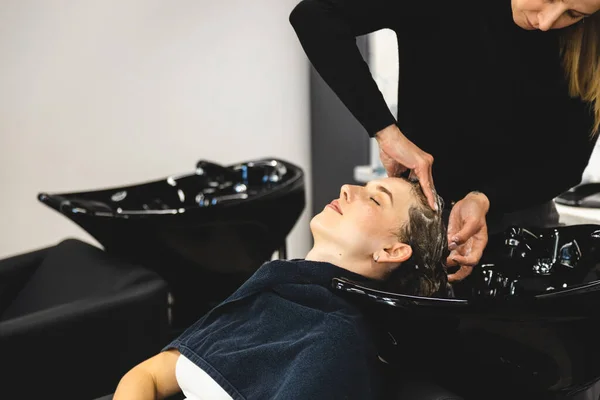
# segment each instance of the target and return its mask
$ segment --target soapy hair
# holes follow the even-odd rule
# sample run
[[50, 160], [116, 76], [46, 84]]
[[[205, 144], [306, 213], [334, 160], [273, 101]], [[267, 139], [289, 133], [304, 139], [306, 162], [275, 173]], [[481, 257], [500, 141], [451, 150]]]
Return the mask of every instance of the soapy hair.
[[592, 137], [600, 132], [600, 11], [578, 23], [563, 29], [561, 40], [561, 52], [569, 86], [569, 92], [572, 97], [578, 97], [584, 101], [589, 102], [594, 111], [595, 121], [591, 134]]
[[410, 207], [408, 212], [409, 216], [408, 220], [400, 229], [398, 233], [399, 240], [411, 246], [412, 250], [412, 256], [392, 272], [384, 284], [383, 289], [387, 291], [419, 296], [446, 297], [452, 292], [447, 279], [445, 260], [448, 254], [446, 227], [442, 217], [444, 206], [441, 196], [435, 195], [439, 211], [432, 210], [418, 182], [410, 181], [412, 187], [412, 191], [417, 200], [417, 204]]

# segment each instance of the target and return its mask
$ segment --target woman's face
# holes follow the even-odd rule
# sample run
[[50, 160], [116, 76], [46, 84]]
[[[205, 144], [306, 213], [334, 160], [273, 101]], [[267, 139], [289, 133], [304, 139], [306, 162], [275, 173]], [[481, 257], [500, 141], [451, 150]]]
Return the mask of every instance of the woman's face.
[[530, 30], [534, 30], [538, 29], [544, 31], [563, 28], [578, 22], [584, 18], [600, 10], [600, 0], [511, 0], [514, 22], [523, 29]]
[[403, 179], [397, 178], [385, 178], [369, 182], [366, 186], [343, 185], [341, 189], [339, 198], [333, 201], [319, 214], [314, 217], [311, 222], [311, 229], [316, 244], [332, 244], [338, 249], [342, 249], [347, 255], [358, 256], [370, 256], [376, 251], [393, 246], [398, 242], [398, 233], [403, 224], [408, 220], [408, 212], [410, 207], [419, 203], [410, 183]]

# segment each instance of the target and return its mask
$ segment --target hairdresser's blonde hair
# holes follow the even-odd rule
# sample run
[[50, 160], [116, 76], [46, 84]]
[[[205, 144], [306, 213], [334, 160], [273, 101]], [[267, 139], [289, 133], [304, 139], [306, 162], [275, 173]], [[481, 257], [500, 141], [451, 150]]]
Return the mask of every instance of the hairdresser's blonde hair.
[[562, 37], [561, 52], [569, 86], [570, 96], [578, 97], [585, 101], [590, 103], [594, 110], [595, 120], [591, 135], [597, 135], [600, 129], [600, 11], [565, 29]]

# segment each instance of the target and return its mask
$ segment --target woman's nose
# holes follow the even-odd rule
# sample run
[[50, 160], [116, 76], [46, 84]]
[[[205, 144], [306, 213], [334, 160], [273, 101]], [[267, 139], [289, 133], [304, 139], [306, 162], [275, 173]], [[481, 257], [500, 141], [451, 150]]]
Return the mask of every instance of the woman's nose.
[[552, 23], [550, 20], [550, 19], [540, 15], [538, 18], [538, 29], [542, 31], [547, 31], [551, 28], [552, 24]]
[[562, 14], [562, 12], [559, 8], [555, 7], [556, 8], [548, 8], [538, 13], [538, 29], [542, 31], [547, 31], [551, 29], [556, 23]]
[[352, 190], [351, 186], [346, 184], [341, 187], [340, 195], [340, 199], [346, 202], [350, 202], [352, 197]]

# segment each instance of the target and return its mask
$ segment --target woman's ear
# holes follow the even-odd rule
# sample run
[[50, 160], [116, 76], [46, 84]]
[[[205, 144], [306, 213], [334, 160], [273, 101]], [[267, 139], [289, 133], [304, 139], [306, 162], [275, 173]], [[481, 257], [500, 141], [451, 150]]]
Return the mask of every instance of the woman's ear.
[[405, 243], [397, 242], [390, 247], [380, 250], [377, 254], [379, 257], [378, 262], [402, 263], [410, 258], [412, 254], [412, 250], [411, 246]]

